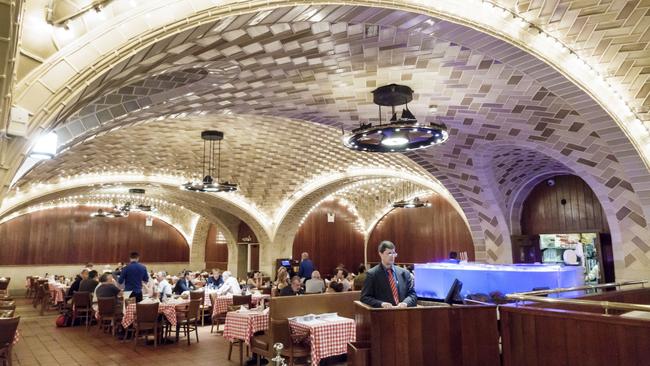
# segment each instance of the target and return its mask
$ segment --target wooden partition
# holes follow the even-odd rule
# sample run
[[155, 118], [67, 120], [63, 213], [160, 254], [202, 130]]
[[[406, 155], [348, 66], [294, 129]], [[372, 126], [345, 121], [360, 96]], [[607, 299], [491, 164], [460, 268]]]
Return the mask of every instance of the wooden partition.
[[351, 365], [358, 366], [408, 366], [425, 365], [448, 366], [496, 366], [500, 365], [498, 340], [497, 313], [495, 306], [444, 306], [386, 309], [375, 309], [356, 301], [357, 342], [349, 347], [348, 358]]
[[311, 313], [315, 314], [335, 312], [340, 316], [354, 318], [354, 302], [360, 298], [360, 292], [356, 291], [339, 293], [280, 297], [272, 297], [270, 301], [269, 323], [269, 327], [263, 336], [256, 336], [252, 343], [253, 350], [258, 349], [269, 352], [274, 344], [278, 342], [288, 345], [290, 334], [288, 322], [289, 317], [304, 315]]
[[[598, 301], [620, 302], [624, 303], [650, 305], [650, 288], [637, 288], [626, 290], [605, 292], [577, 297], [580, 299]], [[570, 304], [563, 304], [535, 303], [527, 305], [527, 306], [539, 308], [549, 308], [561, 310], [567, 310], [600, 314], [604, 313], [603, 309], [599, 307], [588, 307]], [[607, 312], [611, 315], [619, 315], [625, 311], [611, 309]]]
[[628, 365], [635, 366], [646, 365], [650, 363], [648, 352], [650, 348], [650, 321], [646, 320], [630, 319], [617, 316], [553, 309], [509, 305], [500, 307], [503, 354], [503, 366], [544, 366], [548, 365], [559, 366], [599, 366]]
[[273, 297], [270, 302], [270, 318], [277, 320], [285, 320], [290, 317], [304, 315], [310, 313], [317, 314], [333, 312], [337, 312], [339, 316], [354, 318], [355, 314], [355, 307], [354, 302], [360, 299], [360, 291], [348, 291], [348, 292], [324, 294], [319, 294], [299, 296]]

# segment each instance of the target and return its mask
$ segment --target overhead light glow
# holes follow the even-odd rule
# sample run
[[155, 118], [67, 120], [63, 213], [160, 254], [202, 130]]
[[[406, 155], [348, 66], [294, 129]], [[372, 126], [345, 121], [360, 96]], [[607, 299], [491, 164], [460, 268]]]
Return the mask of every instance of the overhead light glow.
[[381, 144], [388, 146], [401, 146], [406, 144], [410, 142], [407, 138], [399, 136], [395, 137], [383, 138], [381, 142]]
[[52, 158], [56, 155], [56, 151], [58, 143], [58, 135], [54, 132], [49, 132], [49, 133], [39, 138], [32, 149], [30, 157], [43, 160]]

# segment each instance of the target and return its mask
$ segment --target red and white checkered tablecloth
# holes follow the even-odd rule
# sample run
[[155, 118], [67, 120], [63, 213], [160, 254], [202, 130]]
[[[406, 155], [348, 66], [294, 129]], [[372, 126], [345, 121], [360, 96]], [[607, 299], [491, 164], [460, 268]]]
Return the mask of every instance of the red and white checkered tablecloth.
[[[233, 305], [233, 299], [231, 294], [227, 296], [221, 296], [217, 297], [216, 303], [213, 307], [212, 316], [217, 315], [222, 313], [226, 313], [228, 310], [228, 306]], [[260, 294], [253, 294], [251, 300], [254, 306], [257, 306], [262, 299], [266, 299], [270, 298], [270, 295]]]
[[235, 340], [243, 340], [248, 345], [250, 345], [250, 340], [255, 332], [264, 331], [268, 329], [269, 321], [269, 315], [261, 312], [252, 312], [240, 313], [236, 311], [227, 312], [223, 336], [232, 343]]
[[311, 347], [311, 357], [313, 366], [318, 366], [321, 359], [323, 358], [347, 353], [347, 343], [356, 341], [356, 327], [354, 319], [340, 317], [330, 320], [325, 320], [315, 321], [307, 323], [294, 320], [288, 320], [293, 339], [297, 341], [308, 336]]
[[[163, 314], [171, 325], [174, 326], [176, 325], [176, 307], [185, 305], [183, 303], [169, 304], [161, 303], [159, 305], [159, 314]], [[133, 323], [135, 319], [136, 309], [136, 304], [130, 304], [125, 308], [122, 324], [124, 328], [128, 327]]]
[[52, 300], [53, 300], [54, 304], [57, 304], [61, 302], [64, 302], [64, 292], [65, 286], [53, 283], [49, 283], [49, 288]]

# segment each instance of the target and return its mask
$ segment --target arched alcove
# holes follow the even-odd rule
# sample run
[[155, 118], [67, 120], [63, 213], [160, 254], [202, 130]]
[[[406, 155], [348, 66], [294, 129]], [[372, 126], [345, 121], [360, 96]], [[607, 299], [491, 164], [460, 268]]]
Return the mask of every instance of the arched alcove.
[[364, 261], [363, 247], [364, 243], [364, 236], [357, 224], [357, 217], [351, 210], [339, 201], [335, 199], [325, 201], [313, 209], [305, 219], [294, 237], [292, 253], [293, 258], [299, 259], [302, 252], [307, 252], [314, 263], [316, 269], [320, 271], [322, 275], [330, 274], [339, 264], [343, 264], [346, 269], [356, 271], [357, 266]]
[[210, 224], [205, 245], [205, 265], [208, 270], [215, 268], [221, 269], [222, 271], [228, 269], [228, 243], [225, 235], [216, 224]]
[[396, 261], [400, 263], [421, 263], [438, 261], [448, 257], [449, 251], [467, 252], [470, 261], [475, 259], [474, 246], [469, 228], [460, 215], [447, 200], [437, 194], [423, 198], [431, 203], [431, 207], [413, 208], [401, 208], [393, 209], [380, 220], [370, 233], [366, 251], [368, 262], [373, 263], [378, 261], [377, 250], [378, 243], [383, 240], [390, 240], [396, 244], [399, 255]]
[[0, 265], [24, 265], [98, 263], [114, 263], [128, 261], [129, 253], [133, 251], [139, 252], [143, 262], [187, 262], [189, 258], [189, 245], [181, 233], [172, 226], [162, 220], [154, 218], [151, 226], [145, 226], [146, 214], [134, 212], [127, 217], [119, 218], [104, 218], [90, 217], [90, 214], [97, 211], [96, 207], [79, 206], [48, 209], [29, 213], [0, 224], [0, 240], [1, 246]]
[[573, 175], [560, 175], [544, 180], [536, 185], [529, 194], [523, 203], [521, 219], [521, 231], [523, 235], [535, 235], [549, 233], [568, 233], [591, 232], [609, 233], [609, 228], [606, 216], [598, 199], [590, 187], [580, 177]]

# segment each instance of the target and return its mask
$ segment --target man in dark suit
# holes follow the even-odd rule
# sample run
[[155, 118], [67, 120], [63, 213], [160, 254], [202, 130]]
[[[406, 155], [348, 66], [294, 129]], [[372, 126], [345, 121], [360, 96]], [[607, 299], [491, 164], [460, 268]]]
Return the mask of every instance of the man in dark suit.
[[406, 270], [394, 265], [396, 255], [395, 246], [391, 241], [382, 241], [379, 245], [378, 250], [381, 261], [379, 264], [367, 271], [367, 275], [361, 293], [361, 301], [366, 304], [375, 308], [408, 307], [416, 306], [417, 297], [412, 284], [412, 279], [410, 273]]

